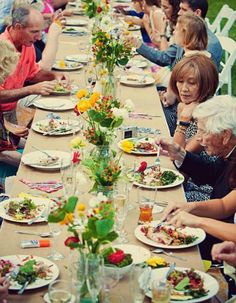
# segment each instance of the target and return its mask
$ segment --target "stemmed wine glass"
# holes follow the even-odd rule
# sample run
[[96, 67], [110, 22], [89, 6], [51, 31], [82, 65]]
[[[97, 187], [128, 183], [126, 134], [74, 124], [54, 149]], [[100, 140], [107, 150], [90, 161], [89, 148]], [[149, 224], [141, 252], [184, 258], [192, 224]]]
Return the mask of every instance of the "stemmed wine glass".
[[67, 199], [71, 196], [75, 195], [76, 187], [76, 165], [66, 158], [61, 160], [61, 164], [60, 169], [61, 177], [63, 185], [64, 193], [66, 199]]
[[86, 87], [90, 93], [93, 89], [96, 83], [97, 79], [96, 73], [94, 69], [90, 64], [90, 66], [88, 65], [84, 70], [85, 83]]
[[105, 298], [104, 302], [107, 303], [111, 302], [110, 301], [109, 296], [110, 290], [116, 286], [118, 284], [120, 276], [119, 273], [119, 269], [118, 267], [111, 264], [106, 264], [106, 266], [104, 266], [103, 275], [103, 285], [105, 292]]
[[127, 243], [128, 241], [126, 237], [126, 235], [124, 231], [124, 224], [127, 214], [128, 209], [127, 208], [127, 189], [125, 185], [123, 185], [123, 187], [118, 188], [115, 190], [113, 198], [114, 198], [114, 204], [116, 212], [116, 228], [119, 234], [118, 243]]
[[87, 256], [86, 263], [86, 280], [88, 289], [93, 303], [96, 303], [97, 299], [97, 297], [102, 288], [102, 283], [103, 283], [102, 279], [103, 269], [103, 260], [100, 255], [94, 254], [90, 254]]
[[75, 262], [72, 258], [72, 261], [70, 265], [71, 275], [72, 279], [72, 283], [76, 290], [76, 302], [79, 303], [80, 301], [80, 293], [85, 281], [85, 274], [86, 258], [85, 256], [82, 252], [77, 255], [76, 261]]

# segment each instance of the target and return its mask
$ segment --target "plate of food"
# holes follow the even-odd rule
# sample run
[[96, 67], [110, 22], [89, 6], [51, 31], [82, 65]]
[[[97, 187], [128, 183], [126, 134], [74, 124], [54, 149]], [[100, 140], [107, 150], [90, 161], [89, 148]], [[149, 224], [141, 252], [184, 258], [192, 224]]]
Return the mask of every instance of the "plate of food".
[[73, 71], [83, 68], [83, 64], [82, 64], [78, 62], [70, 62], [63, 60], [57, 60], [53, 66], [53, 69], [63, 71]]
[[[174, 271], [168, 276], [167, 281], [172, 285], [171, 296], [171, 302], [183, 302], [194, 303], [206, 301], [216, 295], [219, 289], [219, 285], [215, 278], [208, 274], [197, 270], [192, 268], [188, 268], [176, 267]], [[159, 280], [164, 279], [169, 268], [168, 266], [163, 268], [159, 268], [152, 270], [151, 277], [149, 283], [148, 289], [146, 294], [150, 299], [152, 296], [151, 285], [154, 280]]]
[[71, 86], [63, 83], [57, 83], [54, 87], [54, 89], [52, 93], [51, 94], [51, 95], [58, 96], [63, 96], [70, 95], [71, 90]]
[[145, 68], [149, 65], [148, 64], [147, 61], [135, 59], [131, 59], [127, 64], [126, 66], [127, 68], [130, 67]]
[[135, 235], [138, 240], [146, 244], [156, 247], [160, 248], [173, 249], [181, 249], [191, 247], [197, 245], [203, 241], [206, 236], [205, 231], [199, 228], [192, 228], [188, 227], [182, 228], [177, 228], [171, 225], [163, 224], [159, 224], [159, 221], [154, 221], [147, 225], [139, 225], [135, 230]]
[[85, 64], [88, 63], [88, 62], [90, 59], [88, 55], [86, 54], [80, 54], [76, 55], [69, 55], [65, 57], [65, 60], [71, 62], [77, 62]]
[[85, 20], [81, 20], [73, 18], [68, 18], [70, 19], [66, 19], [66, 26], [87, 26], [88, 24], [89, 23]]
[[135, 75], [126, 75], [121, 77], [120, 79], [120, 83], [127, 86], [134, 87], [143, 87], [151, 85], [155, 83], [155, 79], [145, 74], [143, 75], [137, 75], [133, 74]]
[[133, 261], [134, 264], [139, 264], [145, 262], [151, 255], [150, 251], [147, 249], [141, 246], [129, 244], [118, 244], [120, 245], [115, 245], [115, 248], [123, 251], [128, 254], [131, 254]]
[[30, 281], [25, 290], [30, 290], [35, 289], [46, 286], [56, 279], [59, 275], [59, 270], [56, 264], [49, 260], [41, 257], [29, 255], [11, 255], [7, 256], [0, 257], [0, 277], [2, 277], [11, 274], [17, 266], [19, 269], [18, 273], [12, 275], [9, 288], [11, 290], [20, 290], [27, 281]]
[[41, 222], [45, 221], [45, 219], [43, 215], [47, 209], [48, 204], [52, 201], [43, 197], [37, 197], [29, 196], [31, 197], [26, 197], [22, 198], [18, 197], [14, 198], [10, 198], [1, 202], [0, 205], [0, 217], [9, 221], [21, 223], [27, 223], [33, 219], [37, 217], [39, 218], [34, 222]]
[[69, 34], [73, 34], [77, 35], [75, 34], [81, 35], [85, 35], [89, 32], [85, 29], [81, 29], [78, 27], [70, 26], [66, 26], [62, 31], [62, 33]]
[[140, 25], [130, 24], [129, 23], [128, 30], [131, 31], [136, 31], [141, 29], [141, 26]]
[[170, 188], [181, 185], [184, 181], [184, 177], [181, 173], [176, 170], [173, 170], [157, 166], [158, 165], [151, 165], [153, 166], [148, 166], [144, 169], [138, 169], [134, 172], [130, 172], [129, 176], [134, 182], [133, 184], [140, 187], [150, 189], [165, 189]]
[[44, 135], [60, 136], [65, 135], [72, 134], [77, 132], [80, 131], [80, 125], [78, 121], [76, 120], [53, 119], [44, 119], [33, 123], [32, 128], [35, 131]]
[[54, 97], [49, 97], [47, 98], [40, 98], [34, 101], [34, 106], [41, 109], [53, 111], [64, 111], [73, 109], [75, 105], [74, 104], [69, 98], [67, 99], [62, 98], [58, 99]]
[[[21, 161], [22, 159], [23, 164], [27, 165], [28, 166], [42, 170], [48, 171], [59, 170], [61, 167], [62, 158], [64, 160], [63, 163], [64, 166], [69, 166], [71, 161], [71, 157], [69, 153], [61, 151], [55, 150], [46, 150], [38, 151], [31, 152], [23, 155]], [[67, 162], [68, 159], [68, 164]]]
[[123, 139], [118, 143], [118, 147], [125, 152], [132, 153], [130, 154], [145, 155], [153, 155], [157, 154], [157, 148], [155, 144], [155, 140], [152, 138], [147, 137], [143, 137], [141, 138], [137, 137], [135, 138]]

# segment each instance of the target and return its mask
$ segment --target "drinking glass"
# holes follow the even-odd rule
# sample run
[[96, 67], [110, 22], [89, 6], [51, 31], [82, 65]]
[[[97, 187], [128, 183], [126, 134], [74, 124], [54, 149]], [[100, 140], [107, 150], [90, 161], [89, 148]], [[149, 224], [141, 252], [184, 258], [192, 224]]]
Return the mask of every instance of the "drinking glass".
[[84, 73], [85, 85], [89, 92], [93, 92], [92, 91], [96, 83], [97, 79], [96, 73], [94, 67], [93, 67], [89, 65], [86, 65], [88, 66], [84, 69]]
[[77, 256], [76, 261], [72, 258], [70, 265], [70, 271], [72, 280], [72, 284], [76, 290], [76, 302], [80, 303], [80, 293], [81, 289], [84, 284], [85, 280], [85, 261], [86, 259], [84, 254], [82, 253], [78, 253], [78, 251], [75, 252], [77, 252]]
[[128, 241], [126, 237], [126, 235], [124, 231], [124, 224], [127, 214], [127, 190], [125, 186], [115, 189], [114, 195], [113, 197], [114, 205], [116, 212], [115, 211], [116, 217], [116, 228], [119, 234], [118, 243], [127, 243]]
[[151, 269], [140, 264], [135, 264], [132, 268], [130, 272], [129, 280], [129, 284], [131, 293], [132, 302], [135, 303], [143, 303], [144, 297], [150, 282], [151, 274]]
[[149, 223], [153, 220], [153, 213], [155, 192], [151, 191], [148, 191], [141, 188], [138, 189], [139, 197], [139, 208], [140, 212], [139, 217], [138, 224], [142, 224]]
[[114, 301], [110, 301], [109, 294], [110, 296], [110, 289], [114, 288], [118, 283], [119, 281], [119, 269], [117, 266], [111, 265], [107, 264], [109, 265], [104, 266], [103, 273], [103, 285], [105, 292], [105, 298], [104, 302], [107, 303], [112, 302]]
[[[48, 259], [53, 260], [62, 260], [64, 257], [65, 256], [58, 251], [57, 250], [57, 244], [58, 236], [60, 235], [61, 231], [61, 225], [58, 223], [56, 223], [48, 222], [50, 233], [52, 234], [51, 247], [51, 252], [49, 256], [48, 254]], [[54, 206], [53, 202], [50, 202], [48, 206], [48, 215], [53, 210]]]
[[93, 303], [96, 303], [97, 299], [97, 297], [102, 288], [102, 283], [103, 283], [102, 279], [103, 269], [103, 260], [99, 255], [95, 254], [89, 254], [86, 260], [86, 280], [89, 292]]
[[154, 280], [152, 283], [152, 303], [168, 303], [170, 302], [171, 292], [171, 285], [160, 280]]
[[71, 196], [75, 195], [76, 187], [76, 170], [77, 166], [68, 159], [62, 159], [61, 162], [60, 170], [64, 193], [66, 199], [67, 199]]
[[67, 303], [71, 301], [71, 296], [72, 298], [71, 291], [71, 285], [69, 281], [65, 280], [59, 280], [61, 279], [53, 281], [49, 285], [48, 292], [49, 298], [51, 303]]

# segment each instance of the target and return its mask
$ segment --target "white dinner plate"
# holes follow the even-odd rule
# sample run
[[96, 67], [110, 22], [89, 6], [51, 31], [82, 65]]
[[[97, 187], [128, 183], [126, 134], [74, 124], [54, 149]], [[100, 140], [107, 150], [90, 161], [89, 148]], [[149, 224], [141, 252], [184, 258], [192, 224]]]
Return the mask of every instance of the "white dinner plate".
[[81, 20], [73, 18], [69, 18], [71, 19], [66, 19], [66, 26], [87, 26], [88, 24], [89, 23], [85, 20]]
[[115, 249], [116, 248], [120, 249], [125, 252], [124, 253], [132, 255], [133, 263], [136, 264], [142, 263], [146, 261], [151, 255], [150, 251], [143, 247], [137, 245], [125, 244], [121, 244], [119, 245], [115, 245]]
[[[0, 257], [1, 260], [8, 260], [15, 265], [21, 265], [23, 260], [27, 259], [25, 258], [33, 259], [37, 261], [42, 262], [48, 267], [49, 267], [51, 272], [49, 277], [46, 279], [37, 278], [35, 282], [29, 284], [26, 288], [26, 290], [30, 290], [40, 288], [50, 284], [52, 281], [56, 280], [59, 275], [59, 270], [56, 264], [49, 260], [48, 259], [36, 256], [26, 255], [8, 255], [10, 256], [6, 256]], [[21, 289], [22, 286], [12, 279], [11, 278], [9, 290], [17, 290]]]
[[[216, 295], [219, 289], [219, 285], [215, 278], [214, 278], [210, 275], [201, 271], [195, 270], [201, 277], [204, 281], [204, 288], [208, 291], [207, 295], [202, 297], [188, 300], [181, 300], [181, 302], [193, 303], [202, 302], [207, 300], [211, 298]], [[149, 282], [148, 292], [147, 290], [146, 294], [150, 299], [152, 296], [151, 289], [152, 281], [156, 280], [156, 279], [160, 280], [165, 277], [166, 274], [169, 268], [170, 267], [165, 267], [163, 268], [153, 269], [151, 273], [151, 278]], [[189, 269], [191, 268], [188, 268], [176, 267], [176, 271], [177, 270], [183, 271]], [[180, 302], [179, 300], [172, 300], [172, 298], [170, 302]]]
[[[19, 202], [19, 203], [25, 199], [17, 197], [15, 198], [10, 198], [1, 202], [0, 205], [0, 217], [2, 217], [2, 218], [12, 222], [23, 223], [27, 223], [33, 219], [34, 218], [28, 219], [24, 219], [20, 220], [13, 217], [7, 214], [7, 210], [10, 202], [14, 201], [15, 202]], [[34, 222], [44, 222], [45, 220], [45, 218], [44, 217], [40, 217], [41, 214], [44, 214], [45, 210], [47, 209], [48, 205], [51, 201], [51, 200], [44, 197], [35, 197], [31, 196], [33, 197], [29, 197], [39, 209], [37, 210], [37, 214], [34, 216], [39, 218]]]
[[75, 105], [74, 104], [69, 98], [67, 99], [61, 98], [59, 99], [51, 97], [52, 98], [48, 97], [49, 98], [42, 98], [35, 100], [34, 105], [36, 107], [42, 109], [53, 111], [62, 111], [69, 110], [73, 109]]
[[68, 4], [70, 6], [77, 6], [77, 1], [71, 2], [73, 1], [69, 1]]
[[82, 64], [78, 62], [70, 62], [64, 61], [65, 65], [64, 67], [60, 66], [60, 61], [62, 60], [57, 60], [53, 66], [53, 69], [63, 71], [73, 71], [83, 68], [83, 64]]
[[73, 14], [76, 15], [80, 15], [80, 16], [85, 14], [85, 12], [83, 8], [78, 8], [80, 9], [76, 8], [73, 10]]
[[131, 67], [146, 68], [148, 66], [147, 62], [143, 60], [133, 59], [132, 59], [127, 63], [126, 67]]
[[23, 155], [22, 157], [22, 161], [25, 165], [42, 170], [48, 171], [55, 170], [59, 170], [61, 166], [62, 159], [67, 161], [68, 159], [68, 164], [67, 162], [63, 163], [65, 166], [69, 165], [71, 160], [71, 156], [69, 153], [61, 151], [55, 150], [43, 150], [51, 156], [54, 157], [58, 157], [58, 159], [55, 163], [51, 164], [46, 164], [44, 165], [40, 164], [41, 159], [43, 161], [48, 159], [47, 155], [40, 151], [34, 151]]
[[[133, 184], [139, 187], [140, 187], [148, 189], [166, 189], [181, 185], [184, 181], [184, 177], [179, 171], [165, 168], [161, 167], [161, 171], [162, 173], [166, 171], [170, 171], [177, 175], [177, 178], [174, 182], [167, 185], [155, 185], [157, 186], [145, 184], [141, 183], [140, 182], [136, 180], [135, 175], [133, 177], [134, 180]], [[147, 169], [151, 167], [150, 165]]]
[[40, 120], [36, 122], [33, 123], [32, 128], [35, 131], [44, 135], [60, 136], [65, 135], [72, 134], [79, 131], [80, 129], [80, 125], [78, 121], [77, 120], [73, 120], [55, 119], [54, 121], [54, 125], [53, 129], [46, 130], [49, 124], [52, 120], [53, 119], [43, 119], [45, 120]]
[[87, 34], [88, 32], [87, 30], [79, 28], [80, 27], [66, 26], [62, 31], [62, 33], [69, 34]]
[[78, 55], [69, 55], [65, 57], [66, 62], [67, 61], [76, 62], [85, 63], [83, 64], [88, 63], [89, 59], [89, 56], [86, 54], [80, 54]]
[[[160, 243], [154, 241], [146, 237], [146, 235], [142, 232], [142, 228], [148, 225], [139, 225], [138, 225], [135, 230], [135, 237], [141, 242], [151, 246], [160, 248], [169, 249], [180, 249], [187, 248], [200, 244], [205, 239], [206, 235], [205, 231], [199, 228], [194, 228], [186, 227], [180, 230], [184, 232], [184, 233], [198, 237], [196, 240], [189, 244], [184, 244], [176, 246], [177, 245], [167, 245]], [[155, 226], [160, 222], [158, 221], [154, 221], [149, 224], [149, 225], [154, 226]]]
[[[147, 143], [154, 144], [155, 140], [152, 138], [144, 137], [146, 138], [141, 138], [135, 137], [137, 138], [132, 138], [124, 139], [119, 142], [118, 141], [118, 146], [121, 150], [125, 151], [122, 146], [122, 143], [126, 141], [130, 141], [134, 144], [145, 142]], [[131, 152], [131, 154], [142, 155], [153, 155], [157, 154], [157, 150], [155, 146], [154, 145], [154, 149], [149, 150], [137, 149], [133, 149]]]
[[154, 84], [155, 83], [155, 79], [149, 76], [139, 75], [126, 75], [121, 77], [120, 82], [121, 84], [132, 87], [143, 87]]

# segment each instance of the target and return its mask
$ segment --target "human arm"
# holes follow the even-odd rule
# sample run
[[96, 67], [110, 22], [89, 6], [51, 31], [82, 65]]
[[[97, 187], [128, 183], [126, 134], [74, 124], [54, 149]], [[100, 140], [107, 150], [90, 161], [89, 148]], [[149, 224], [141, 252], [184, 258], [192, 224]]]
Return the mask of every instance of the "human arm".
[[142, 28], [143, 26], [143, 22], [142, 18], [140, 18], [136, 16], [125, 16], [124, 20], [128, 23], [129, 23], [141, 26]]
[[186, 151], [187, 151], [195, 153], [200, 153], [203, 149], [203, 147], [202, 147], [197, 139], [197, 135], [194, 135], [193, 137], [188, 140], [186, 145], [185, 147]]
[[57, 9], [67, 4], [68, 2], [68, 0], [51, 0], [51, 4], [55, 10], [56, 9]]
[[148, 35], [151, 37], [152, 31], [152, 30], [150, 22], [150, 17], [146, 14], [145, 13], [142, 19], [143, 26], [145, 29]]
[[[225, 261], [229, 264], [234, 267], [236, 267], [236, 238], [235, 236], [233, 241], [232, 239], [233, 242], [226, 241], [218, 244], [216, 244], [212, 247], [212, 251], [211, 252], [213, 260], [221, 261]], [[232, 227], [232, 224], [228, 227], [235, 231], [235, 228]]]
[[0, 278], [0, 303], [5, 303], [7, 302], [6, 299], [8, 295], [8, 289], [10, 284], [8, 280], [7, 282], [5, 277], [1, 277], [3, 278]]

